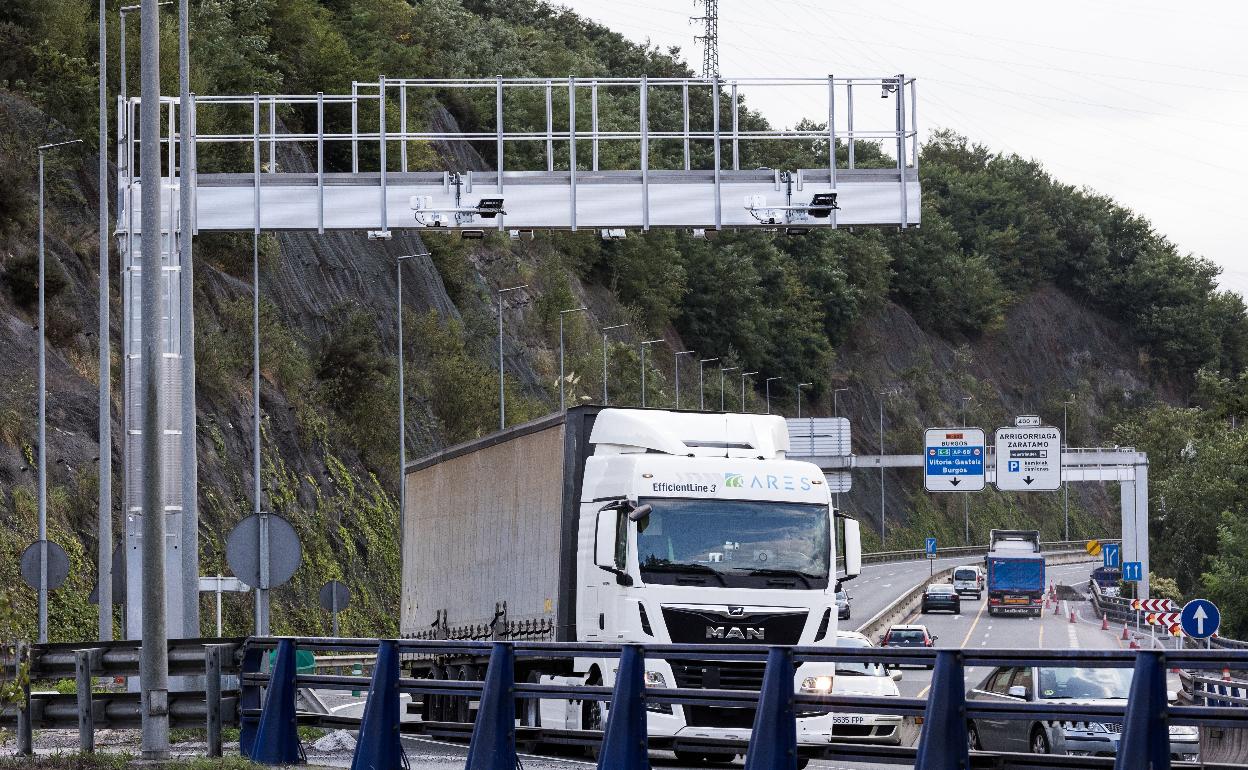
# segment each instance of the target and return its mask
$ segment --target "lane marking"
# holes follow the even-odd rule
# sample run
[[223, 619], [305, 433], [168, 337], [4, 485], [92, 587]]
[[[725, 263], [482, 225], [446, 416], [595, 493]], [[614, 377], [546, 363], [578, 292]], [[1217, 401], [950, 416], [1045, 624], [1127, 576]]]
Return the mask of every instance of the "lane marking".
[[981, 618], [982, 617], [986, 607], [986, 603], [981, 605], [974, 618], [960, 646], [961, 648], [965, 648]]

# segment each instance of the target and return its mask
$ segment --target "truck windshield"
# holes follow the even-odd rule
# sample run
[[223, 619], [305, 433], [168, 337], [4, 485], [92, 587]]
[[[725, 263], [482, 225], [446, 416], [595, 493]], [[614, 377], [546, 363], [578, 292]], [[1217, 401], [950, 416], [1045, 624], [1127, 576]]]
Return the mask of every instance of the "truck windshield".
[[638, 523], [637, 540], [638, 561], [645, 581], [664, 583], [690, 582], [737, 586], [824, 588], [828, 583], [830, 546], [828, 512], [826, 505], [757, 501], [644, 499], [654, 510]]

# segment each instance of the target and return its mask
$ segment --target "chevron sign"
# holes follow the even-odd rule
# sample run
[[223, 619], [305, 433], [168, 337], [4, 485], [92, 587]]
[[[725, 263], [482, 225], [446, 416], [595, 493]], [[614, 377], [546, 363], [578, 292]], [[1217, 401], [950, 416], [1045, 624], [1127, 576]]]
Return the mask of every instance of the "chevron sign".
[[1170, 628], [1179, 624], [1181, 613], [1175, 612], [1150, 612], [1145, 615], [1146, 622], [1150, 625], [1155, 625]]
[[1131, 601], [1131, 606], [1133, 610], [1155, 613], [1166, 613], [1173, 612], [1175, 608], [1172, 602], [1168, 599], [1135, 599]]

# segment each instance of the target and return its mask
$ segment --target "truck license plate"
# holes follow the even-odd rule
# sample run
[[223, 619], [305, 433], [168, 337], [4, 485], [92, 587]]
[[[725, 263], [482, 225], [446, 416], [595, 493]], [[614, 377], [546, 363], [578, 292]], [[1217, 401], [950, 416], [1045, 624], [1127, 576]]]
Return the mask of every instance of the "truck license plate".
[[862, 724], [865, 718], [861, 715], [833, 715], [833, 724]]
[[1028, 604], [1029, 600], [1025, 597], [1008, 597], [1004, 600], [1006, 604]]

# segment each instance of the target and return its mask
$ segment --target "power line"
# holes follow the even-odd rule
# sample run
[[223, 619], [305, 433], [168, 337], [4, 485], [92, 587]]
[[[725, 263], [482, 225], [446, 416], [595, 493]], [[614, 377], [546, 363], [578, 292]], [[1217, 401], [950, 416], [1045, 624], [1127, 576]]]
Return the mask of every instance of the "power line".
[[704, 14], [699, 17], [692, 17], [691, 21], [703, 21], [703, 35], [695, 37], [695, 41], [700, 41], [704, 44], [702, 73], [702, 77], [706, 79], [717, 78], [719, 74], [718, 35], [718, 0], [695, 0], [695, 4], [701, 4], [704, 8]]

